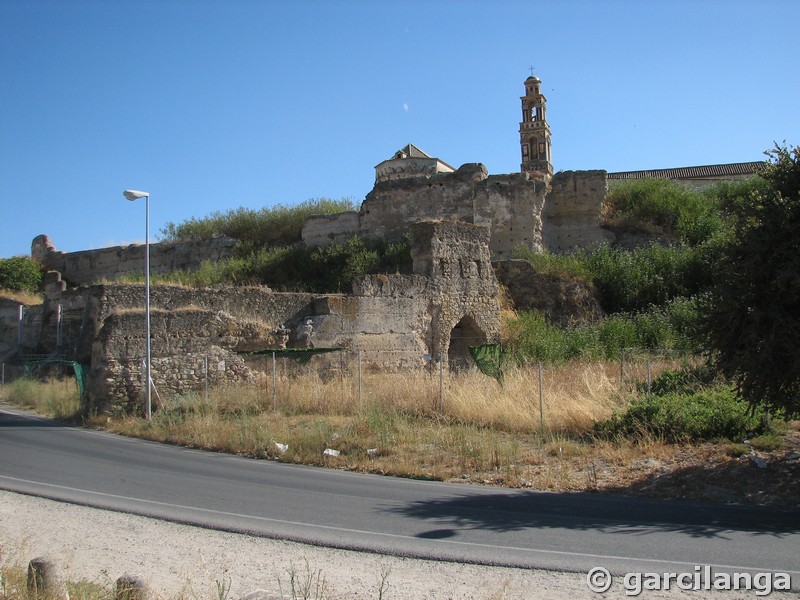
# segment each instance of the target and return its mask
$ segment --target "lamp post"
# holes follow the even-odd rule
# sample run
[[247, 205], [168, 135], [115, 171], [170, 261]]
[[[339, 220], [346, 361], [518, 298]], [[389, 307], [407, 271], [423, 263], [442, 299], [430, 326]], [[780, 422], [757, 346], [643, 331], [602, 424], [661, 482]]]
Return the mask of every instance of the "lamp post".
[[124, 197], [129, 200], [133, 201], [144, 198], [146, 206], [146, 241], [145, 264], [145, 324], [146, 333], [145, 344], [146, 348], [145, 357], [146, 400], [145, 413], [145, 418], [149, 420], [151, 417], [151, 355], [150, 332], [150, 291], [149, 240], [149, 192], [128, 189], [123, 192]]

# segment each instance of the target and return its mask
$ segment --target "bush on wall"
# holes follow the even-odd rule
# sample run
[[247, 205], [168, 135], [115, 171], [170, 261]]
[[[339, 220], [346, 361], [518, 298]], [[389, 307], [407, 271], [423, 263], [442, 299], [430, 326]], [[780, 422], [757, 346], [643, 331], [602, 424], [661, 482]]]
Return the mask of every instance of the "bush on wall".
[[0, 259], [0, 288], [6, 289], [19, 292], [37, 292], [40, 288], [43, 275], [41, 265], [37, 262], [27, 257], [18, 256], [6, 259]]

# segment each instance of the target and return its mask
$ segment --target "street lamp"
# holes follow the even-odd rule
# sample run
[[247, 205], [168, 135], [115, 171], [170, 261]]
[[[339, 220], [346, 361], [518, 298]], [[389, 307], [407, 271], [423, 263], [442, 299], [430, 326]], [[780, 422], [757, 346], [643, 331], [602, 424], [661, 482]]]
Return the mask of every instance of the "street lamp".
[[145, 417], [149, 420], [151, 417], [151, 355], [150, 332], [150, 296], [149, 235], [149, 192], [129, 189], [123, 192], [124, 197], [129, 200], [133, 201], [144, 198], [146, 206], [146, 241], [145, 264], [145, 307], [146, 337], [145, 341], [146, 347], [145, 363], [146, 395]]

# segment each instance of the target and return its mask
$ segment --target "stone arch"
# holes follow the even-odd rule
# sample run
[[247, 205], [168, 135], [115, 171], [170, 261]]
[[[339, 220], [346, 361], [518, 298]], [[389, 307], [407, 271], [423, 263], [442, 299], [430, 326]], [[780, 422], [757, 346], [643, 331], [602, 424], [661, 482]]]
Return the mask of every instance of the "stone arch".
[[451, 370], [463, 370], [468, 368], [474, 363], [469, 352], [469, 346], [481, 345], [487, 343], [487, 335], [473, 317], [469, 315], [464, 315], [451, 330], [450, 334], [448, 350], [448, 363]]

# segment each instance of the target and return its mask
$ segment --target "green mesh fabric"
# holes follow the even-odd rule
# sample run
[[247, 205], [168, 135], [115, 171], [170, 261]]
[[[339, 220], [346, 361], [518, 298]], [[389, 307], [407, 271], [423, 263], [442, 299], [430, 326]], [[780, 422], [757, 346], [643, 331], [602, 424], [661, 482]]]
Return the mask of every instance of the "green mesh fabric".
[[475, 362], [481, 372], [498, 380], [502, 384], [503, 376], [502, 364], [504, 357], [504, 353], [500, 344], [484, 344], [477, 346], [469, 346], [469, 351]]
[[38, 359], [24, 362], [24, 374], [32, 374], [48, 366], [65, 366], [71, 368], [75, 376], [81, 400], [85, 399], [85, 369], [80, 363], [73, 361], [61, 359]]
[[301, 364], [305, 364], [309, 362], [312, 356], [316, 354], [320, 354], [341, 351], [341, 348], [314, 348], [310, 349], [296, 348], [288, 348], [286, 349], [266, 349], [257, 351], [247, 352], [244, 354], [255, 355], [269, 355], [274, 353], [277, 358], [289, 358]]

